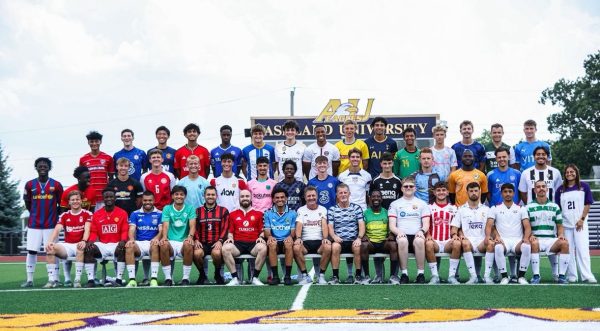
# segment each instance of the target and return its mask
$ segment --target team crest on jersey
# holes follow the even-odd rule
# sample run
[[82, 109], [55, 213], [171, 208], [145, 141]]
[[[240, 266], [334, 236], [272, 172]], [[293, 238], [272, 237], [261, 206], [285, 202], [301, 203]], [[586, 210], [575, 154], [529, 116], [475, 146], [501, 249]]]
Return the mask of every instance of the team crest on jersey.
[[249, 225], [249, 221], [245, 220], [243, 222], [243, 226], [246, 227], [250, 226]]
[[324, 156], [328, 156], [329, 155], [329, 151], [325, 151], [323, 154]]
[[516, 177], [511, 175], [510, 177], [509, 177], [511, 181], [513, 181], [517, 178]]
[[254, 215], [253, 217], [252, 215], [250, 218], [251, 221], [254, 221], [255, 219]]
[[232, 188], [236, 188], [237, 186], [237, 184], [236, 183], [232, 183]]
[[393, 189], [397, 189], [397, 185], [395, 182], [393, 185]]
[[134, 155], [133, 159], [134, 158], [136, 160], [140, 159], [139, 158], [139, 156], [138, 155]]
[[270, 184], [269, 186], [268, 184], [266, 187], [267, 190], [270, 190], [271, 188]]
[[166, 184], [167, 183], [167, 179], [166, 178], [162, 178], [161, 181], [162, 184]]
[[133, 186], [132, 185], [128, 185], [127, 188], [128, 191], [133, 191]]
[[148, 181], [151, 185], [153, 182], [153, 180], [152, 179], [148, 179]]
[[104, 164], [105, 166], [106, 160], [100, 160], [100, 162], [103, 166]]
[[165, 154], [165, 158], [169, 159], [173, 157], [172, 156], [170, 153], [166, 153], [168, 154]]
[[417, 210], [418, 208], [418, 206], [416, 205], [412, 205], [413, 210]]
[[230, 154], [232, 154], [234, 157], [236, 153], [235, 151], [231, 151]]
[[118, 223], [119, 222], [119, 218], [117, 217], [114, 218], [115, 223]]
[[297, 194], [300, 193], [300, 188], [296, 188], [296, 190], [295, 190]]
[[283, 146], [282, 148], [282, 152], [283, 150], [285, 152], [287, 147], [285, 146]]
[[476, 180], [479, 180], [479, 174], [476, 174], [472, 177]]
[[55, 191], [55, 187], [51, 186], [49, 189], [50, 192], [54, 192]]
[[157, 225], [158, 221], [155, 217], [154, 219], [153, 217], [152, 222], [153, 225]]

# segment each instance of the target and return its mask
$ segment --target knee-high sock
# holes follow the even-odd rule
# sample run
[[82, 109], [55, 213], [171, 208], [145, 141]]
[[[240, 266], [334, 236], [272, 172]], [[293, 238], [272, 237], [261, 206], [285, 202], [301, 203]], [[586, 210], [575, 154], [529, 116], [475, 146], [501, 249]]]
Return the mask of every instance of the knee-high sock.
[[126, 262], [117, 262], [116, 278], [118, 279], [122, 279], [123, 274], [126, 266], [125, 263]]
[[459, 261], [461, 260], [457, 259], [454, 259], [450, 258], [449, 261], [449, 277], [455, 277], [457, 269], [458, 269]]
[[539, 253], [532, 253], [531, 256], [531, 266], [533, 275], [539, 275], [540, 271], [540, 265], [539, 267], [540, 259]]
[[523, 243], [521, 246], [521, 255], [519, 267], [519, 271], [524, 272], [526, 272], [529, 266], [529, 265], [531, 258], [531, 246], [528, 244]]
[[85, 268], [87, 275], [87, 277], [88, 281], [92, 281], [96, 278], [95, 277], [94, 263], [85, 263]]
[[151, 262], [151, 278], [157, 278], [158, 276], [159, 266], [159, 262]]
[[171, 273], [172, 269], [170, 264], [166, 266], [162, 266], [163, 271], [165, 279], [166, 280], [172, 279], [172, 275]]
[[558, 258], [559, 263], [558, 264], [558, 271], [559, 275], [565, 275], [568, 269], [570, 260], [571, 258], [569, 253], [565, 254], [560, 254]]
[[132, 279], [135, 280], [136, 278], [136, 271], [135, 264], [130, 264], [132, 265], [127, 265], [128, 277], [131, 281]]
[[[559, 273], [559, 259], [557, 255], [549, 255], [548, 258], [550, 262], [552, 269], [552, 275], [558, 275]], [[533, 266], [532, 267], [533, 269]]]
[[56, 269], [55, 270], [56, 265], [54, 264], [48, 264], [46, 265], [48, 277], [49, 282], [53, 282], [57, 280]]
[[469, 273], [471, 277], [476, 277], [477, 275], [476, 269], [475, 266], [475, 261], [472, 252], [464, 252], [463, 255], [463, 257], [467, 266]]
[[84, 265], [84, 263], [82, 262], [75, 262], [76, 269], [75, 274], [75, 282], [79, 283], [81, 278], [81, 274], [83, 273]]
[[37, 261], [37, 255], [31, 254], [28, 253], [26, 259], [26, 267], [27, 281], [33, 281], [33, 278]]
[[183, 265], [183, 275], [182, 279], [189, 279], [189, 278], [191, 271], [192, 267], [191, 265], [189, 266]]
[[428, 263], [429, 268], [432, 276], [439, 276], [438, 271], [437, 263], [435, 262], [431, 262], [433, 263]]
[[71, 277], [72, 261], [65, 260], [61, 260], [62, 262], [63, 267], [64, 281], [67, 282], [71, 281]]
[[491, 272], [493, 268], [495, 261], [495, 254], [492, 252], [486, 252], [485, 259], [485, 266], [484, 277], [487, 278], [491, 277]]
[[505, 273], [507, 272], [506, 267], [506, 258], [504, 252], [504, 247], [499, 244], [495, 246], [495, 260], [498, 267], [500, 273]]

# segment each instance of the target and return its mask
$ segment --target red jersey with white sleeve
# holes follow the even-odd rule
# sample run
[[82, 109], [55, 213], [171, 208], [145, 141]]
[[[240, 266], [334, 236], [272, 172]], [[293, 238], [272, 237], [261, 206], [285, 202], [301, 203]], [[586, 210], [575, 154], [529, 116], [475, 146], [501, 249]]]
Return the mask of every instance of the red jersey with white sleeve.
[[229, 214], [229, 233], [233, 235], [234, 241], [252, 243], [256, 241], [262, 232], [264, 226], [263, 217], [263, 213], [254, 209], [250, 209], [247, 213], [241, 209], [237, 209]]
[[92, 156], [91, 153], [87, 153], [80, 158], [79, 165], [88, 167], [90, 175], [90, 184], [94, 189], [96, 193], [96, 201], [102, 201], [102, 191], [107, 186], [109, 174], [114, 174], [114, 162], [112, 157], [104, 152], [100, 152], [97, 156]]
[[239, 208], [239, 195], [240, 191], [244, 189], [249, 189], [246, 183], [243, 179], [233, 176], [229, 177], [225, 177], [223, 175], [212, 179], [211, 178], [210, 185], [215, 187], [217, 190], [217, 204], [226, 208], [231, 212]]
[[111, 212], [107, 212], [105, 208], [102, 208], [94, 213], [92, 217], [90, 237], [88, 239], [89, 242], [95, 242], [97, 238], [101, 243], [117, 243], [120, 241], [126, 241], [128, 238], [129, 223], [128, 222], [128, 215], [126, 211], [118, 207], [115, 207]]
[[442, 204], [442, 205], [435, 203], [429, 205], [431, 213], [431, 222], [430, 226], [429, 231], [431, 235], [432, 239], [439, 241], [445, 241], [450, 239], [450, 224], [453, 218], [457, 211], [456, 205], [448, 204]]
[[142, 185], [144, 191], [146, 190], [151, 191], [154, 195], [155, 203], [154, 201], [154, 206], [158, 209], [162, 211], [163, 208], [171, 203], [171, 190], [175, 185], [176, 180], [173, 174], [169, 172], [162, 170], [160, 174], [155, 174], [151, 172], [147, 172], [142, 175], [140, 181]]
[[210, 156], [209, 152], [204, 146], [198, 145], [193, 149], [189, 148], [186, 144], [176, 151], [175, 156], [174, 165], [174, 169], [178, 169], [178, 178], [180, 179], [185, 177], [189, 174], [189, 170], [186, 163], [188, 156], [195, 155], [199, 158], [200, 162], [199, 175], [207, 179], [210, 168]]
[[64, 230], [64, 242], [73, 244], [81, 241], [83, 237], [86, 223], [91, 221], [93, 215], [89, 210], [81, 209], [78, 213], [74, 213], [70, 210], [63, 213], [59, 216], [58, 224], [62, 225]]

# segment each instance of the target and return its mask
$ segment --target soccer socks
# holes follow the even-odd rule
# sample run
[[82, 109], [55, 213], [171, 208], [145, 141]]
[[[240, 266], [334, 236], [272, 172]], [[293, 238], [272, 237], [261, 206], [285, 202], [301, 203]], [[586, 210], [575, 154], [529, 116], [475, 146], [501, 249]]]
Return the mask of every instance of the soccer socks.
[[87, 276], [88, 281], [92, 280], [92, 282], [95, 278], [95, 272], [94, 263], [85, 263], [85, 268]]
[[132, 265], [127, 265], [128, 277], [130, 279], [135, 279], [136, 277], [135, 264], [130, 264]]
[[559, 275], [565, 275], [569, 266], [570, 258], [570, 254], [560, 254], [558, 258], [557, 268], [558, 270], [557, 271]]
[[118, 279], [122, 279], [123, 274], [125, 269], [125, 262], [117, 262], [116, 278]]
[[291, 277], [291, 274], [292, 266], [285, 266], [285, 276], [283, 277]]
[[63, 270], [64, 278], [65, 283], [71, 281], [71, 277], [72, 261], [62, 260], [61, 261], [63, 266]]
[[159, 266], [159, 262], [151, 262], [151, 278], [157, 278], [158, 276]]
[[519, 269], [519, 277], [523, 277], [529, 266], [531, 258], [531, 246], [528, 244], [523, 243], [522, 245], [521, 243], [521, 255]]
[[467, 266], [470, 276], [475, 277], [477, 276], [477, 272], [476, 271], [474, 258], [472, 252], [464, 252], [463, 255], [463, 257]]
[[151, 273], [151, 264], [152, 264], [150, 260], [144, 260], [146, 259], [142, 260], [142, 263], [144, 275], [144, 279], [148, 279], [149, 273]]
[[332, 269], [333, 271], [333, 276], [339, 279], [339, 269]]
[[408, 275], [408, 270], [406, 269], [402, 269], [401, 272], [402, 274], [407, 275]]
[[75, 275], [75, 282], [78, 283], [80, 282], [82, 272], [83, 272], [84, 267], [84, 263], [82, 262], [76, 262], [75, 264], [76, 268]]
[[272, 278], [279, 278], [278, 270], [278, 266], [273, 266], [275, 267], [271, 267]]
[[449, 261], [449, 276], [453, 276], [455, 275], [458, 268], [459, 262], [461, 260], [457, 259], [454, 259], [450, 258]]
[[29, 282], [33, 282], [33, 278], [35, 270], [37, 259], [37, 255], [31, 254], [28, 253], [26, 259], [26, 267], [27, 281]]
[[397, 276], [398, 275], [399, 265], [399, 261], [397, 260], [391, 260], [390, 263], [390, 274], [393, 275]]
[[49, 281], [53, 282], [57, 280], [56, 268], [56, 264], [47, 264], [46, 266], [47, 270], [48, 278]]
[[435, 262], [431, 263], [428, 263], [429, 268], [432, 276], [439, 276], [438, 272], [437, 263]]
[[371, 276], [370, 275], [370, 267], [368, 261], [366, 262], [368, 263], [363, 263], [362, 266], [363, 272], [364, 270], [364, 275], [367, 277]]
[[506, 258], [504, 254], [504, 249], [503, 245], [497, 244], [499, 245], [495, 245], [495, 260], [498, 267], [498, 269], [501, 274], [505, 274], [507, 273], [506, 268]]
[[171, 273], [171, 269], [172, 269], [170, 264], [167, 266], [162, 266], [163, 271], [165, 278], [165, 280], [169, 280], [172, 279]]
[[552, 268], [552, 273], [553, 275], [557, 275], [560, 274], [559, 271], [559, 258], [555, 255], [549, 255], [548, 258], [551, 264]]
[[188, 280], [191, 272], [192, 266], [183, 265], [183, 275], [182, 279], [186, 280], [187, 278]]
[[516, 277], [517, 273], [516, 270], [517, 272], [518, 264], [517, 266], [518, 261], [516, 256], [509, 256], [508, 259], [510, 267], [510, 273], [511, 277]]
[[532, 274], [535, 275], [539, 275], [540, 271], [540, 265], [539, 267], [540, 259], [539, 253], [532, 253], [531, 256], [531, 262]]
[[486, 252], [485, 259], [485, 266], [484, 277], [489, 277], [491, 276], [491, 272], [495, 261], [495, 254], [492, 252]]

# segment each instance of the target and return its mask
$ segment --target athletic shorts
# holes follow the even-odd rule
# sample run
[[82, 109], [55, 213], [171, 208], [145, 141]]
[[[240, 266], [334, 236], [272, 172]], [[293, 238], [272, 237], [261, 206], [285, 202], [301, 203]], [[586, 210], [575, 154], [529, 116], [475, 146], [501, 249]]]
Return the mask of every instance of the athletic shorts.
[[416, 236], [414, 235], [406, 235], [406, 237], [408, 241], [408, 252], [413, 254], [415, 253], [414, 246], [414, 240]]
[[353, 253], [352, 248], [353, 241], [342, 241], [341, 246], [341, 253], [344, 254], [351, 254]]
[[305, 240], [307, 241], [303, 241], [303, 244], [309, 254], [318, 254], [318, 251], [321, 246], [322, 242], [322, 240]]
[[278, 254], [285, 254], [285, 246], [284, 241], [277, 241], [276, 252]]
[[32, 251], [39, 252], [43, 244], [44, 248], [49, 240], [54, 229], [37, 229], [27, 228], [27, 250]]
[[115, 251], [118, 245], [118, 243], [108, 243], [96, 242], [95, 245], [97, 246], [102, 258], [102, 259], [113, 258], [115, 257]]
[[558, 241], [558, 238], [537, 238], [539, 243], [539, 248], [540, 252], [545, 252], [546, 254], [550, 253], [550, 250], [553, 245]]
[[171, 258], [172, 260], [176, 258], [176, 257], [183, 258], [183, 251], [182, 253], [183, 242], [181, 241], [176, 241], [170, 240], [169, 242], [173, 250], [173, 255]]
[[506, 249], [506, 253], [511, 253], [516, 254], [516, 247], [522, 240], [522, 238], [512, 238], [508, 237], [510, 238], [502, 238], [504, 245]]
[[150, 256], [150, 253], [151, 241], [136, 241], [136, 243], [140, 251], [141, 252], [140, 257], [137, 258], [138, 260], [141, 259], [146, 256]]
[[213, 248], [214, 243], [210, 244], [206, 243], [202, 243], [202, 247], [204, 254], [205, 257], [211, 256], [211, 255]]
[[471, 244], [473, 253], [485, 253], [485, 247], [483, 252], [482, 252], [479, 251], [478, 246], [483, 242], [485, 238], [483, 237], [466, 237], [464, 238], [468, 239]]
[[380, 253], [389, 253], [389, 251], [386, 247], [385, 244], [387, 240], [387, 239], [381, 242], [373, 242], [369, 240], [367, 240], [367, 243], [368, 247], [373, 247], [373, 251], [371, 252], [369, 249], [369, 254], [373, 254]]
[[251, 253], [255, 246], [256, 246], [256, 242], [248, 242], [234, 241], [234, 246], [239, 250], [240, 254], [240, 255], [249, 254], [251, 255], [253, 253]]
[[438, 245], [439, 249], [440, 250], [438, 251], [443, 253], [445, 251], [445, 247], [450, 241], [451, 243], [451, 239], [447, 239], [449, 240], [434, 240]]
[[77, 243], [60, 243], [61, 246], [65, 249], [67, 256], [67, 258], [71, 257], [75, 257], [77, 252]]

